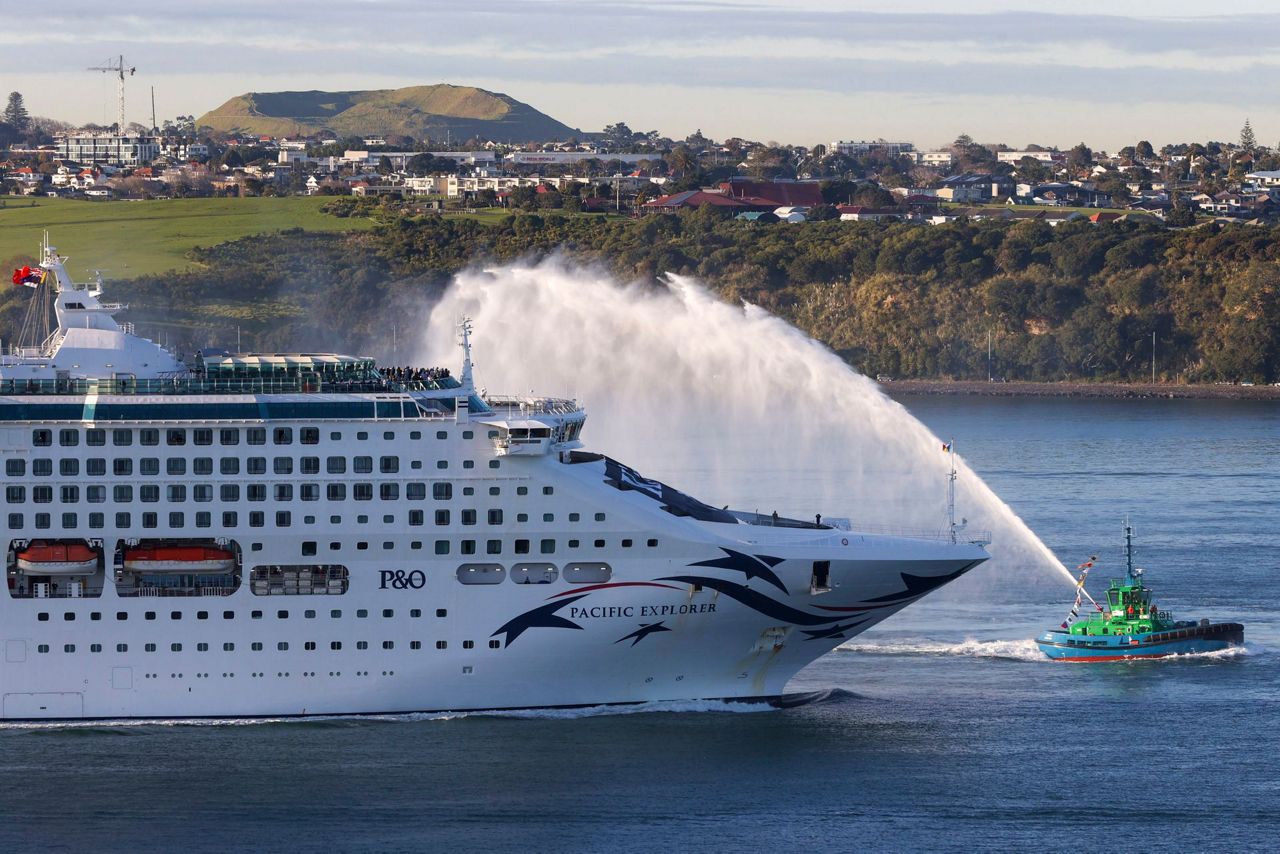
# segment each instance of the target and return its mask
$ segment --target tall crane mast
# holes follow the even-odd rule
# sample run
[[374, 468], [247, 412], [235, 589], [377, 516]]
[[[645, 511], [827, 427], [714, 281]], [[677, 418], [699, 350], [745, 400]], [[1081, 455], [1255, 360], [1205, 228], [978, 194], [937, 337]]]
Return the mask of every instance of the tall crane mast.
[[92, 67], [87, 70], [114, 73], [118, 76], [118, 133], [125, 134], [125, 102], [124, 87], [126, 71], [130, 77], [136, 73], [136, 67], [126, 66], [124, 58], [121, 54], [119, 57], [113, 60], [108, 60], [104, 66]]

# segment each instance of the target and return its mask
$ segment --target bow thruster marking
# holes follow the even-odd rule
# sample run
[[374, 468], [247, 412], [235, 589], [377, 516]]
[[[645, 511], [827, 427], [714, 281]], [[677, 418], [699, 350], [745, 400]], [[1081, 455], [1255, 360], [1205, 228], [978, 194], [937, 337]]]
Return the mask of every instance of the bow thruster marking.
[[727, 569], [744, 573], [746, 579], [759, 578], [775, 586], [785, 594], [789, 592], [771, 568], [782, 562], [782, 558], [765, 555], [750, 555], [727, 548], [721, 547], [727, 556], [690, 564], [692, 566]]

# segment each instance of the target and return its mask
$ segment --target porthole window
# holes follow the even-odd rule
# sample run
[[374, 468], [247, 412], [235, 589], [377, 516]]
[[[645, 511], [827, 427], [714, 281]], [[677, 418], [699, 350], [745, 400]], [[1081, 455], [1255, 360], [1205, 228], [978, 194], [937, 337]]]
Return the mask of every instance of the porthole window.
[[571, 584], [596, 584], [610, 581], [612, 573], [611, 568], [608, 564], [595, 562], [596, 563], [570, 563], [565, 566], [563, 572], [565, 581]]
[[457, 581], [467, 585], [489, 585], [501, 583], [505, 577], [505, 568], [498, 564], [461, 564], [456, 571]]
[[553, 564], [545, 563], [522, 563], [514, 565], [511, 569], [511, 580], [518, 584], [551, 584], [559, 577], [557, 569]]

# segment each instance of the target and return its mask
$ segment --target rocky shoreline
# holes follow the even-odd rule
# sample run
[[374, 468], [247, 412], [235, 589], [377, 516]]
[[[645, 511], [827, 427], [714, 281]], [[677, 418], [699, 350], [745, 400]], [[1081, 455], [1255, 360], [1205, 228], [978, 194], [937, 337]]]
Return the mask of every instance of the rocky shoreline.
[[972, 395], [1006, 397], [1058, 397], [1130, 399], [1134, 398], [1272, 400], [1280, 401], [1280, 386], [1268, 385], [1130, 383], [1104, 382], [1004, 382], [933, 380], [899, 380], [880, 383], [881, 388], [890, 395]]

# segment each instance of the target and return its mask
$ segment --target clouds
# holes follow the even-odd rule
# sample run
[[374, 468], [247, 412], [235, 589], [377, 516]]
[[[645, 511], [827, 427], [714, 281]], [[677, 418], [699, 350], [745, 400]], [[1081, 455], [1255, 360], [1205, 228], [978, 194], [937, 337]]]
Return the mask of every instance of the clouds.
[[[977, 105], [1042, 99], [1078, 114], [1081, 136], [1105, 145], [1122, 129], [1094, 127], [1090, 115], [1157, 102], [1212, 105], [1214, 112], [1252, 113], [1263, 134], [1262, 108], [1280, 81], [1280, 58], [1267, 49], [1280, 29], [1280, 14], [1215, 15], [1175, 3], [1140, 7], [1141, 15], [1103, 14], [1087, 1], [1078, 14], [1044, 14], [1030, 4], [980, 5], [981, 12], [954, 12], [955, 5], [916, 0], [897, 12], [870, 11], [861, 2], [795, 3], [521, 0], [425, 3], [408, 0], [353, 0], [266, 4], [241, 0], [190, 6], [139, 0], [126, 12], [79, 0], [70, 0], [43, 14], [51, 50], [41, 52], [42, 80], [57, 80], [49, 99], [29, 99], [40, 111], [73, 119], [93, 119], [100, 88], [87, 84], [82, 69], [120, 51], [139, 67], [139, 83], [154, 82], [168, 104], [197, 97], [164, 113], [199, 113], [242, 91], [281, 88], [350, 88], [439, 82], [478, 83], [507, 92], [575, 126], [591, 128], [638, 114], [656, 119], [634, 122], [676, 134], [693, 130], [660, 118], [673, 93], [699, 108], [705, 130], [795, 140], [785, 117], [740, 112], [754, 95], [787, 89], [802, 113], [826, 99], [936, 103], [936, 122], [949, 128], [977, 126], [964, 120]], [[920, 126], [920, 119], [894, 112], [875, 121], [861, 115], [856, 124], [872, 137]], [[18, 85], [34, 73], [29, 51], [1, 50], [0, 75]], [[1186, 136], [1222, 135], [1194, 125], [1209, 114], [1191, 109]], [[29, 46], [29, 35], [11, 30], [0, 34], [0, 45]], [[832, 114], [823, 137], [847, 134], [848, 121]], [[723, 113], [709, 95], [727, 92], [735, 107]], [[553, 93], [571, 89], [589, 96], [562, 103]], [[633, 94], [631, 104], [610, 95], [621, 87]], [[1021, 136], [1044, 139], [1031, 125]], [[54, 56], [66, 80], [49, 67]]]

